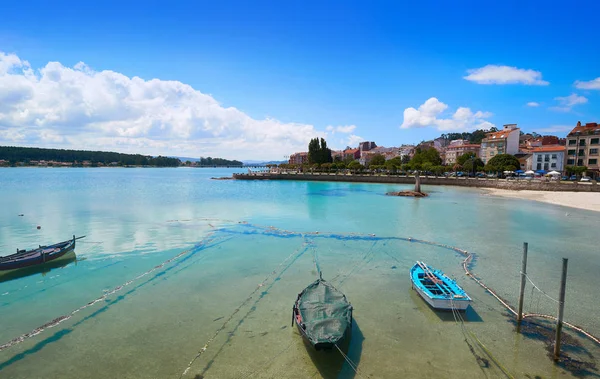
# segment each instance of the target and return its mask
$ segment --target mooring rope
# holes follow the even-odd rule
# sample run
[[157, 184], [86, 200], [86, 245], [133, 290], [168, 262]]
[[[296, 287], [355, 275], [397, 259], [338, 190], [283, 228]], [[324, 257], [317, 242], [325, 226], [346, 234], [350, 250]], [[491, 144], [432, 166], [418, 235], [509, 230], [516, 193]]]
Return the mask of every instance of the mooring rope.
[[[472, 350], [472, 347], [467, 339], [470, 336], [485, 353], [496, 365], [509, 379], [513, 379], [515, 378], [499, 361], [491, 352], [477, 337], [473, 332], [467, 329], [465, 324], [465, 320], [459, 310], [455, 307], [452, 298], [451, 301], [451, 310], [453, 314], [456, 323], [461, 326], [461, 330], [465, 338], [465, 341], [471, 350], [473, 354], [477, 354]], [[482, 358], [477, 355], [476, 356], [477, 361]]]
[[192, 359], [179, 377], [180, 378], [187, 374], [196, 360], [207, 350], [209, 346], [226, 327], [236, 314], [251, 300], [255, 293], [259, 291], [273, 275], [277, 276], [277, 272], [288, 260], [302, 252], [302, 250], [306, 248], [307, 243], [306, 239], [303, 244], [286, 258], [270, 273], [234, 311], [229, 316], [222, 325], [208, 340]]
[[334, 344], [334, 345], [341, 354], [345, 360], [355, 373], [357, 375], [362, 378], [363, 376], [358, 368], [358, 365], [351, 360], [341, 349], [337, 344]]
[[[187, 254], [200, 246], [197, 245], [195, 247], [183, 251], [171, 258], [170, 258], [158, 265], [128, 281], [116, 287], [109, 291], [105, 291], [103, 295], [72, 311], [64, 315], [62, 315], [47, 323], [34, 329], [30, 332], [24, 334], [0, 346], [0, 352], [11, 347], [21, 343], [26, 340], [39, 334], [48, 329], [56, 326], [72, 317], [77, 313], [104, 300], [109, 296], [122, 290], [136, 281], [144, 277]], [[202, 242], [198, 245], [205, 245], [212, 240], [209, 239]]]

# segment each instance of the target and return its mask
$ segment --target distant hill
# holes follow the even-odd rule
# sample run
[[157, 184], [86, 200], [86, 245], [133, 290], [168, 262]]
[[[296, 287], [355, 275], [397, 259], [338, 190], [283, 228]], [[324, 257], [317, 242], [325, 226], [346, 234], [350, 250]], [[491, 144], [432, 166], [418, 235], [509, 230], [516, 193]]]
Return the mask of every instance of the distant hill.
[[274, 164], [278, 165], [284, 163], [288, 163], [288, 161], [267, 161], [249, 160], [246, 160], [242, 161], [245, 166], [256, 165], [261, 165]]
[[191, 162], [197, 162], [201, 159], [200, 158], [182, 157], [177, 156], [173, 156], [170, 158], [175, 158], [180, 160], [182, 162], [190, 161]]

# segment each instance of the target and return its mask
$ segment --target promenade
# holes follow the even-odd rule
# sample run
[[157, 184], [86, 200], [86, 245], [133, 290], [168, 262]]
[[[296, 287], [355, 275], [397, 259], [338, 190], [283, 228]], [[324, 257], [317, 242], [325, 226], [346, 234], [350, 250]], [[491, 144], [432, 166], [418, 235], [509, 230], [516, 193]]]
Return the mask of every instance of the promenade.
[[[421, 176], [421, 185], [444, 185], [477, 188], [493, 188], [520, 191], [520, 190], [574, 192], [600, 192], [600, 186], [596, 181], [588, 182], [562, 181], [551, 181], [546, 179], [512, 180], [493, 178], [470, 178], [464, 177], [460, 178], [454, 177], [449, 178], [438, 176]], [[410, 175], [378, 174], [322, 173], [307, 173], [285, 172], [278, 173], [262, 172], [253, 172], [255, 173], [233, 174], [234, 179], [241, 180], [283, 180], [316, 181], [345, 182], [397, 184], [415, 184], [415, 177]]]

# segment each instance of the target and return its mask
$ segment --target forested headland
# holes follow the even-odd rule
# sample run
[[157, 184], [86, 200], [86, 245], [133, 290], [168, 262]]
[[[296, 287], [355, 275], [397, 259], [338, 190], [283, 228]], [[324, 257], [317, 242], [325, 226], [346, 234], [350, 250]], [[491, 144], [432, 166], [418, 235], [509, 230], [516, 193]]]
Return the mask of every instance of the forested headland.
[[181, 161], [176, 158], [165, 157], [161, 156], [155, 157], [138, 154], [127, 154], [112, 152], [77, 150], [54, 149], [23, 147], [0, 146], [0, 161], [5, 161], [5, 165], [13, 166], [17, 165], [32, 166], [89, 166], [93, 167], [104, 166], [143, 166], [166, 167], [176, 167], [181, 165]]

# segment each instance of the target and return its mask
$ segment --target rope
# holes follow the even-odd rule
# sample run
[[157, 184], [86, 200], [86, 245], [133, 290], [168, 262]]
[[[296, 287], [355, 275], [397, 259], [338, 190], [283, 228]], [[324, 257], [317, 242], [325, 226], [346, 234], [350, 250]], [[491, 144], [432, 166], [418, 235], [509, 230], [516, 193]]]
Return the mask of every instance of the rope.
[[[109, 291], [107, 291], [101, 296], [74, 310], [69, 313], [62, 315], [43, 325], [34, 329], [30, 332], [24, 334], [0, 346], [0, 352], [4, 350], [20, 343], [45, 331], [46, 329], [54, 327], [74, 316], [77, 313], [104, 300], [109, 296], [118, 292], [140, 279], [144, 277], [187, 254], [197, 248], [198, 246], [193, 247], [195, 248], [187, 249], [147, 271], [124, 283], [116, 287]], [[213, 240], [208, 240], [209, 242]]]
[[[527, 279], [532, 285], [534, 288], [543, 294], [548, 298], [553, 301], [557, 303], [560, 303], [560, 301], [556, 299], [552, 298], [552, 297], [542, 290], [531, 280], [527, 274], [524, 274]], [[523, 274], [522, 271], [521, 274]]]
[[179, 377], [180, 378], [187, 374], [196, 360], [207, 350], [209, 346], [216, 338], [226, 327], [227, 325], [233, 318], [252, 298], [255, 293], [259, 291], [274, 274], [277, 274], [277, 270], [282, 267], [285, 263], [293, 257], [297, 255], [302, 253], [302, 249], [307, 245], [306, 239], [301, 247], [297, 249], [293, 252], [279, 264], [276, 269], [269, 274], [252, 292], [232, 313], [224, 322], [222, 325], [204, 345], [191, 360], [185, 369]]
[[[470, 344], [467, 339], [470, 336], [479, 346], [485, 353], [508, 378], [514, 379], [514, 377], [494, 356], [491, 352], [477, 337], [474, 333], [470, 331], [466, 328], [465, 321], [462, 315], [458, 309], [454, 305], [454, 301], [450, 298], [451, 305], [451, 309], [456, 323], [460, 325], [464, 336], [465, 336], [465, 341], [474, 354], [475, 354]], [[482, 357], [476, 356], [477, 361]]]
[[355, 373], [357, 375], [362, 378], [363, 378], [363, 376], [359, 370], [357, 365], [341, 350], [337, 344], [334, 344], [334, 345], [341, 354], [346, 361]]

